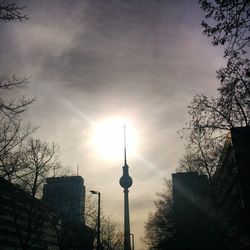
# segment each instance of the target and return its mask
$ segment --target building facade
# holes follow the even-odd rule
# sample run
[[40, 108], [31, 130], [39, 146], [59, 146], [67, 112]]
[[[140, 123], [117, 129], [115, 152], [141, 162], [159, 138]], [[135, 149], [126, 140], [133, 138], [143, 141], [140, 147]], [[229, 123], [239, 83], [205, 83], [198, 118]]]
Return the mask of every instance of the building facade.
[[212, 179], [214, 194], [214, 205], [217, 231], [221, 234], [220, 235], [217, 240], [221, 249], [231, 250], [246, 249], [250, 249], [250, 202], [250, 153], [250, 127], [231, 128], [231, 132], [226, 142], [221, 156], [220, 163]]
[[208, 212], [206, 196], [207, 194], [207, 187], [208, 181], [206, 175], [200, 175], [195, 172], [186, 172], [182, 173], [177, 173], [172, 175], [173, 187], [173, 195], [174, 207], [173, 207], [175, 226], [176, 232], [177, 244], [176, 248], [180, 250], [195, 250], [202, 249], [204, 250], [209, 249], [207, 244], [205, 238], [207, 234], [207, 212]]
[[64, 176], [60, 177], [55, 177], [47, 178], [43, 190], [43, 199], [46, 204], [48, 204], [51, 209], [58, 214], [58, 216], [70, 222], [84, 222], [85, 204], [85, 190], [84, 181], [81, 176]]
[[60, 231], [57, 232], [57, 238], [60, 249], [71, 250], [93, 250], [94, 232], [92, 229], [85, 225], [84, 215], [85, 211], [85, 190], [84, 181], [81, 176], [63, 176], [61, 177], [55, 177], [47, 178], [43, 190], [43, 200], [46, 205], [60, 218], [61, 224]]
[[57, 242], [56, 230], [54, 229], [60, 230], [60, 224], [58, 219], [55, 214], [48, 210], [41, 200], [36, 199], [16, 185], [13, 184], [2, 178], [0, 178], [0, 249], [7, 250], [17, 250], [21, 249], [40, 250], [42, 249], [47, 250], [55, 250], [59, 249]]
[[180, 250], [212, 249], [217, 250], [250, 250], [250, 150], [250, 127], [241, 127], [239, 128], [232, 128], [231, 132], [226, 141], [216, 170], [209, 182], [205, 175], [200, 175], [195, 172], [191, 172], [177, 173], [172, 175], [173, 183], [173, 190], [174, 212], [176, 233], [177, 249]]

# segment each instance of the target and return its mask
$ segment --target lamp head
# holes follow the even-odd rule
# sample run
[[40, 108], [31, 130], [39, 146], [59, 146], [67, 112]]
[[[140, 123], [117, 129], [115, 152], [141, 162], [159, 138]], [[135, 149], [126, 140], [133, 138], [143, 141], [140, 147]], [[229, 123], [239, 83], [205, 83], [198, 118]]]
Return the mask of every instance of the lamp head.
[[93, 194], [98, 194], [99, 192], [92, 190], [89, 191]]

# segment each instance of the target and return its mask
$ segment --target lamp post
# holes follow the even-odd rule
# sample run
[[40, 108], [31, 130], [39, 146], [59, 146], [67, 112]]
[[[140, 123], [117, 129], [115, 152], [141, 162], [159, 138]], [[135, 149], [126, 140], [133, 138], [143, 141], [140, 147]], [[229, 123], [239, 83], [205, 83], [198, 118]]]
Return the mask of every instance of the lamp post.
[[132, 250], [134, 250], [134, 234], [132, 233], [129, 234], [132, 236]]
[[101, 197], [101, 193], [97, 191], [91, 190], [89, 191], [93, 194], [97, 194], [98, 196], [98, 213], [97, 228], [97, 250], [100, 250], [100, 223], [101, 225], [100, 216], [100, 209]]

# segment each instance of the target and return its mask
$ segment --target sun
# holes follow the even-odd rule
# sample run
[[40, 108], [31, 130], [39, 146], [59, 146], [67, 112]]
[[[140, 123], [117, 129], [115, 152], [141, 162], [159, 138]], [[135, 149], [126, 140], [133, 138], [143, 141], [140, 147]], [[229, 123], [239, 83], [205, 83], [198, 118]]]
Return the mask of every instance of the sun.
[[124, 124], [126, 129], [126, 141], [127, 155], [131, 156], [135, 153], [138, 139], [137, 138], [136, 130], [131, 120], [126, 119], [118, 117], [106, 119], [94, 125], [92, 130], [90, 143], [94, 148], [96, 152], [99, 156], [108, 160], [119, 160], [123, 159], [124, 153]]

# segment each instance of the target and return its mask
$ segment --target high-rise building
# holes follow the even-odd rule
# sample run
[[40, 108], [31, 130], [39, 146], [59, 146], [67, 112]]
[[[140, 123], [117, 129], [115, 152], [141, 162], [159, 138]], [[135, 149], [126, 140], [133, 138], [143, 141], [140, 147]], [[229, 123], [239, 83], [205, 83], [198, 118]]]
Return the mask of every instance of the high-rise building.
[[250, 167], [249, 169], [250, 161], [250, 127], [236, 127], [231, 129], [231, 133], [227, 139], [222, 152], [219, 164], [213, 178], [213, 189], [217, 191], [213, 195], [216, 202], [216, 221], [219, 226], [217, 226], [220, 233], [220, 237], [221, 245], [223, 245], [223, 249], [231, 250], [246, 249], [250, 249], [250, 184], [249, 180], [250, 174]]
[[84, 222], [85, 202], [85, 190], [84, 181], [81, 176], [63, 176], [61, 177], [55, 177], [47, 178], [44, 186], [43, 193], [43, 199], [50, 207], [61, 218], [65, 221], [72, 222]]
[[84, 220], [85, 206], [85, 192], [84, 179], [80, 176], [63, 176], [61, 177], [55, 177], [47, 178], [44, 186], [43, 193], [43, 201], [47, 204], [48, 208], [52, 210], [60, 219], [61, 223], [59, 232], [57, 232], [58, 241], [61, 249], [66, 249], [83, 250], [81, 249], [89, 250], [93, 250], [94, 231], [86, 225]]
[[203, 240], [206, 236], [207, 230], [206, 226], [207, 221], [206, 220], [208, 216], [207, 213], [208, 212], [206, 194], [207, 196], [207, 177], [204, 175], [200, 175], [196, 172], [183, 172], [179, 173], [172, 174], [173, 186], [174, 216], [178, 249], [193, 250], [204, 249], [212, 249], [208, 248], [208, 244]]
[[173, 198], [174, 204], [173, 209], [177, 243], [177, 249], [194, 250], [202, 249], [204, 250], [208, 249], [245, 250], [250, 249], [250, 184], [249, 180], [250, 174], [250, 170], [249, 166], [250, 162], [250, 127], [240, 127], [238, 128], [232, 128], [231, 132], [228, 136], [223, 149], [215, 172], [210, 180], [205, 175], [201, 175], [195, 172], [189, 172], [177, 173], [172, 175], [173, 183]]

